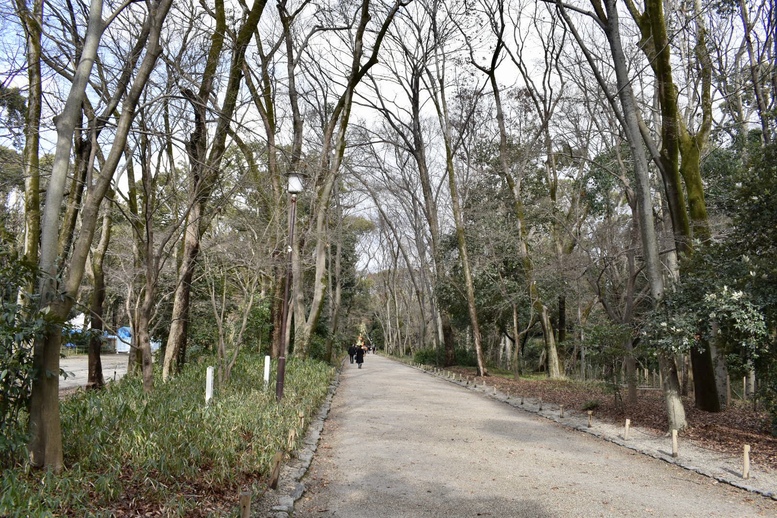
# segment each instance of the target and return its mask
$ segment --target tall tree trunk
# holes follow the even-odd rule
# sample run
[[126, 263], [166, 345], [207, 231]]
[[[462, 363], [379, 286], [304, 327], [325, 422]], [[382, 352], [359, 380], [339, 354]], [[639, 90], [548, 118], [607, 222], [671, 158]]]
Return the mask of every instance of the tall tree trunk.
[[105, 276], [103, 267], [105, 255], [110, 241], [112, 221], [109, 207], [103, 215], [102, 233], [98, 247], [92, 252], [92, 270], [94, 282], [91, 304], [90, 316], [92, 335], [90, 340], [88, 356], [88, 375], [87, 386], [91, 388], [103, 388], [105, 384], [101, 361], [102, 333], [104, 329], [104, 323], [103, 319], [105, 298]]
[[[633, 2], [626, 3], [642, 34], [641, 47], [649, 59], [655, 75], [661, 116], [661, 171], [666, 190], [667, 201], [673, 225], [676, 247], [682, 259], [690, 257], [694, 252], [693, 240], [705, 242], [709, 239], [708, 219], [700, 170], [700, 157], [709, 137], [712, 122], [711, 83], [712, 65], [706, 45], [706, 30], [700, 4], [694, 1], [696, 36], [694, 49], [700, 68], [700, 81], [701, 91], [697, 93], [701, 105], [702, 119], [696, 134], [691, 136], [688, 125], [683, 121], [678, 99], [679, 93], [673, 79], [669, 39], [662, 0], [646, 0], [644, 13], [639, 12]], [[700, 409], [713, 412], [720, 411], [720, 406], [715, 403], [719, 398], [714, 383], [706, 383], [707, 378], [714, 380], [715, 374], [712, 356], [707, 344], [701, 344], [701, 350], [691, 352], [697, 406], [701, 403]], [[713, 392], [704, 394], [708, 389]]]
[[163, 366], [163, 380], [165, 381], [178, 372], [185, 362], [185, 355], [188, 327], [188, 318], [190, 305], [191, 285], [193, 278], [200, 245], [200, 234], [198, 230], [198, 224], [197, 215], [201, 214], [201, 205], [196, 203], [190, 209], [184, 236], [184, 251], [173, 301], [173, 308], [171, 316], [171, 324], [165, 351]]
[[566, 296], [562, 294], [558, 296], [558, 340], [560, 344], [566, 340], [566, 329], [567, 325], [566, 320]]
[[54, 317], [55, 325], [42, 337], [36, 339], [33, 348], [33, 367], [36, 373], [33, 380], [30, 408], [30, 436], [29, 449], [32, 466], [50, 468], [58, 472], [63, 468], [63, 458], [58, 396], [59, 355], [61, 342], [61, 326], [65, 321], [73, 301], [64, 300], [58, 296], [56, 256], [58, 252], [59, 218], [64, 195], [73, 137], [81, 109], [81, 104], [103, 30], [102, 0], [92, 0], [83, 50], [63, 112], [56, 117], [57, 143], [52, 171], [47, 192], [41, 232], [39, 267], [42, 275], [39, 288], [41, 308], [49, 307], [49, 314]]
[[162, 25], [171, 5], [171, 0], [163, 0], [151, 8], [146, 21], [152, 29], [144, 41], [146, 52], [123, 104], [110, 152], [104, 163], [101, 173], [87, 195], [82, 211], [81, 226], [69, 261], [62, 286], [57, 285], [56, 257], [58, 250], [59, 217], [70, 158], [71, 144], [92, 65], [96, 58], [99, 42], [103, 29], [101, 0], [94, 0], [91, 4], [84, 47], [63, 112], [56, 118], [57, 144], [44, 212], [39, 265], [42, 274], [39, 291], [41, 307], [47, 307], [54, 323], [43, 336], [36, 340], [33, 349], [33, 365], [37, 373], [33, 381], [30, 411], [30, 438], [29, 447], [31, 464], [59, 471], [63, 466], [61, 427], [59, 415], [58, 376], [48, 373], [59, 373], [59, 357], [61, 341], [61, 327], [74, 303], [84, 274], [85, 265], [94, 234], [101, 203], [106, 194], [123, 153], [138, 102], [161, 51], [159, 42]]
[[[42, 95], [41, 54], [42, 49], [41, 36], [44, 0], [33, 0], [31, 10], [23, 0], [16, 0], [16, 10], [26, 34], [27, 70], [28, 89], [27, 104], [27, 112], [25, 118], [25, 144], [23, 152], [23, 167], [25, 183], [25, 229], [24, 256], [28, 262], [37, 263], [38, 259], [40, 232], [40, 181], [39, 158], [40, 127]], [[30, 286], [27, 291], [32, 292], [34, 288]]]
[[186, 359], [181, 356], [186, 347], [191, 283], [197, 262], [201, 238], [210, 223], [210, 216], [207, 209], [213, 190], [219, 178], [230, 123], [236, 107], [238, 94], [242, 80], [246, 52], [266, 4], [266, 0], [256, 0], [235, 34], [234, 45], [222, 107], [219, 112], [211, 146], [209, 152], [207, 142], [207, 108], [210, 103], [227, 30], [224, 0], [216, 0], [216, 26], [212, 34], [208, 56], [198, 94], [184, 88], [182, 92], [192, 106], [195, 116], [194, 129], [186, 145], [191, 169], [190, 198], [191, 208], [187, 219], [183, 261], [175, 294], [171, 327], [166, 347], [163, 368], [163, 380], [167, 380]]
[[625, 359], [627, 390], [627, 402], [631, 405], [637, 404], [637, 361], [634, 352], [634, 344], [632, 338], [627, 338], [624, 344], [624, 348], [626, 352]]
[[[655, 304], [660, 304], [663, 297], [664, 286], [658, 251], [658, 243], [655, 230], [650, 192], [648, 167], [639, 127], [637, 110], [621, 43], [617, 8], [615, 0], [604, 0], [606, 8], [606, 19], [602, 19], [613, 59], [625, 125], [624, 129], [634, 160], [636, 183], [637, 204], [640, 226], [640, 232], [645, 260], [650, 292]], [[659, 359], [662, 364], [662, 374], [665, 380], [665, 397], [670, 429], [682, 430], [688, 425], [679, 391], [676, 368], [666, 353], [659, 351]]]

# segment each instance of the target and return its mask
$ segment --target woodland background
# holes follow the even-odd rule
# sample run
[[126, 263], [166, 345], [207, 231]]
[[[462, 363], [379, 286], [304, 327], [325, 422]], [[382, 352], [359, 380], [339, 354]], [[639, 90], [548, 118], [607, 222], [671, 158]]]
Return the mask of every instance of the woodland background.
[[[724, 409], [730, 387], [741, 387], [773, 416], [777, 407], [775, 233], [777, 229], [777, 38], [777, 11], [766, 1], [595, 0], [584, 1], [464, 0], [226, 2], [16, 0], [0, 8], [2, 74], [0, 78], [0, 228], [3, 289], [3, 446], [27, 440], [33, 466], [63, 467], [57, 376], [63, 328], [78, 312], [87, 314], [87, 329], [80, 330], [93, 358], [92, 386], [103, 385], [98, 355], [103, 331], [131, 324], [137, 345], [129, 360], [148, 394], [175, 376], [199, 353], [216, 354], [221, 382], [228, 380], [241, 350], [333, 361], [360, 334], [390, 355], [414, 355], [441, 365], [470, 364], [480, 376], [497, 367], [519, 375], [538, 371], [550, 378], [595, 379], [623, 386], [625, 404], [635, 404], [640, 373], [660, 377], [669, 428], [684, 429], [687, 404], [714, 415]], [[287, 174], [303, 174], [306, 189], [299, 195], [294, 239], [289, 243]], [[287, 269], [291, 271], [288, 341], [280, 334]], [[161, 339], [164, 351], [154, 359], [150, 339]], [[22, 437], [10, 424], [25, 421]]]

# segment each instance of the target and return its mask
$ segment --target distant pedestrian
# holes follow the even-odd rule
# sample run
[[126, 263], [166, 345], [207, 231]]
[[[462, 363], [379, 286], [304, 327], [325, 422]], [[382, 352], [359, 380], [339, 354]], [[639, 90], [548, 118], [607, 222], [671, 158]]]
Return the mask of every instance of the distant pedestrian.
[[361, 369], [364, 361], [364, 357], [366, 349], [366, 347], [362, 346], [357, 348], [356, 353], [356, 363], [358, 364], [358, 368]]
[[353, 364], [354, 362], [354, 358], [357, 352], [357, 348], [356, 345], [351, 345], [348, 350], [348, 352], [350, 359], [350, 363]]

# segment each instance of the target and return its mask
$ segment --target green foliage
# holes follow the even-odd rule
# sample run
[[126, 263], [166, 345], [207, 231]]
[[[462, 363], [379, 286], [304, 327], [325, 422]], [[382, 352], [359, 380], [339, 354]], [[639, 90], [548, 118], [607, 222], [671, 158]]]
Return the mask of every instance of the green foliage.
[[466, 349], [458, 346], [455, 350], [455, 364], [462, 366], [477, 366], [477, 359], [476, 354], [474, 349]]
[[[604, 367], [605, 373], [608, 383], [616, 383], [615, 375], [619, 372], [618, 366], [625, 355], [624, 346], [634, 332], [630, 326], [606, 320], [598, 321], [594, 320], [586, 326], [584, 331], [586, 347], [586, 360], [589, 365], [596, 365]], [[634, 354], [640, 354], [635, 349]]]
[[426, 365], [437, 365], [441, 364], [442, 356], [442, 352], [438, 351], [438, 349], [432, 348], [425, 348], [414, 351], [413, 360], [416, 363]]
[[631, 152], [625, 143], [617, 147], [610, 148], [593, 159], [591, 166], [586, 174], [580, 181], [583, 188], [583, 199], [591, 213], [598, 216], [611, 215], [615, 209], [616, 201], [620, 194], [620, 188], [618, 176], [623, 162], [630, 160]]
[[728, 351], [734, 351], [747, 361], [755, 360], [764, 352], [763, 345], [767, 337], [767, 330], [763, 315], [757, 306], [752, 303], [744, 292], [723, 286], [718, 288], [714, 287], [699, 298], [695, 298], [696, 290], [683, 283], [681, 289], [667, 297], [663, 304], [653, 315], [642, 331], [651, 344], [673, 354], [685, 353], [692, 347], [704, 341], [714, 341], [728, 345]]
[[601, 404], [601, 402], [597, 400], [592, 400], [585, 402], [582, 407], [582, 410], [585, 411], [592, 410], [596, 410]]
[[[25, 467], [5, 470], [2, 474], [0, 512], [1, 516], [58, 515], [85, 516], [109, 515], [119, 500], [131, 498], [164, 506], [171, 516], [185, 516], [201, 502], [180, 496], [197, 492], [195, 488], [205, 486], [214, 491], [237, 491], [240, 486], [268, 475], [275, 452], [295, 449], [302, 434], [300, 414], [305, 416], [306, 424], [325, 398], [335, 370], [319, 362], [290, 359], [287, 365], [283, 405], [276, 404], [273, 379], [268, 390], [263, 389], [263, 355], [245, 353], [239, 358], [229, 382], [218, 389], [210, 405], [204, 406], [204, 394], [206, 363], [189, 364], [181, 375], [166, 384], [157, 379], [153, 393], [145, 395], [139, 378], [126, 378], [102, 391], [79, 392], [62, 403], [62, 422], [66, 469], [61, 475], [29, 473]], [[288, 443], [292, 429], [296, 439]], [[202, 358], [214, 363], [215, 358]]]
[[[434, 348], [425, 348], [414, 351], [413, 362], [425, 365], [431, 365], [440, 366], [443, 364], [444, 354], [442, 350]], [[477, 366], [477, 359], [474, 349], [469, 350], [461, 347], [455, 349], [455, 364], [461, 366]]]
[[[25, 455], [26, 432], [24, 415], [28, 407], [33, 373], [32, 358], [32, 341], [46, 328], [46, 322], [41, 315], [16, 302], [19, 289], [23, 289], [34, 281], [36, 276], [36, 268], [32, 265], [19, 260], [0, 242], [0, 287], [2, 287], [2, 307], [0, 313], [0, 468], [11, 465], [21, 460]], [[38, 307], [31, 298], [31, 307]]]
[[327, 361], [326, 354], [326, 344], [327, 340], [326, 337], [319, 334], [311, 334], [310, 343], [308, 353], [308, 357], [315, 360], [322, 361]]
[[22, 131], [25, 123], [26, 105], [26, 98], [21, 94], [21, 90], [16, 87], [10, 87], [0, 84], [0, 125], [11, 131], [13, 143], [15, 147], [20, 148], [23, 146], [23, 138]]

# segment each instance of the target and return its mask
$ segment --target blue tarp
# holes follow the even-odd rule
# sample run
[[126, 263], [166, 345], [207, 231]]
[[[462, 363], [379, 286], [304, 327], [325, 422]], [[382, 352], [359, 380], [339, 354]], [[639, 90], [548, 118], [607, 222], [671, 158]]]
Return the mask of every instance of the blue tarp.
[[129, 353], [131, 348], [132, 340], [132, 332], [130, 327], [125, 326], [121, 327], [117, 330], [116, 353]]

